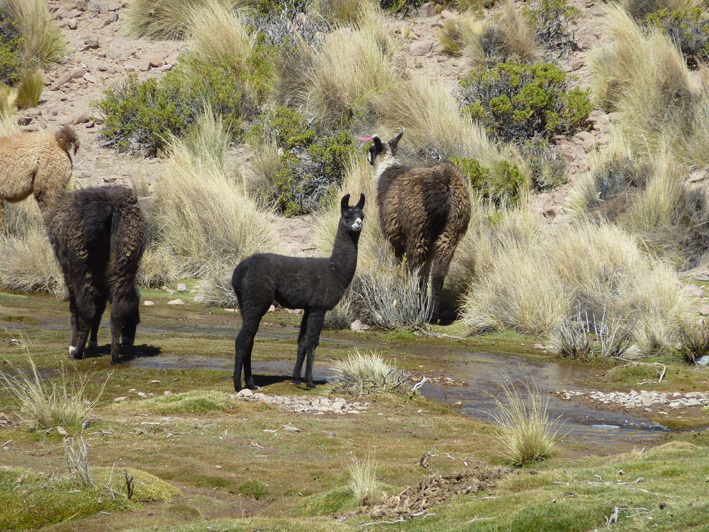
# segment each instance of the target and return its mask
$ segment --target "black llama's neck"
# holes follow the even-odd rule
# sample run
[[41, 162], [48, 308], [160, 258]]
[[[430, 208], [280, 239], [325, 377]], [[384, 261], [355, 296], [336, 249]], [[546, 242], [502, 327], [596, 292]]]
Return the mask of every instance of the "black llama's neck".
[[358, 243], [360, 232], [350, 231], [340, 225], [338, 230], [329, 263], [331, 272], [333, 272], [343, 290], [348, 286], [353, 279], [357, 263]]

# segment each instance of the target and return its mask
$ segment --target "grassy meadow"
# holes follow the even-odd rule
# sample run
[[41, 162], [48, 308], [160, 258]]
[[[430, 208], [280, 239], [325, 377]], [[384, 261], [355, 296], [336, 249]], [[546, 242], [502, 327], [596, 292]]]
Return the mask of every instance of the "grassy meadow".
[[[709, 412], [697, 408], [644, 416], [677, 431], [617, 451], [571, 441], [547, 414], [545, 398], [531, 383], [501, 383], [496, 424], [484, 423], [413, 391], [411, 374], [439, 378], [463, 359], [456, 352], [489, 352], [591, 367], [594, 376], [582, 385], [607, 391], [706, 392], [709, 370], [695, 363], [709, 352], [709, 332], [684, 284], [705, 285], [709, 268], [709, 197], [696, 180], [708, 167], [709, 6], [701, 0], [619, 0], [603, 4], [606, 38], [586, 55], [590, 89], [582, 91], [556, 60], [576, 50], [574, 27], [585, 14], [563, 0], [505, 1], [441, 0], [436, 7], [461, 13], [438, 27], [439, 44], [467, 69], [454, 86], [410, 74], [400, 60], [411, 30], [388, 32], [387, 19], [410, 16], [423, 1], [313, 0], [305, 3], [245, 0], [133, 0], [124, 7], [126, 33], [136, 39], [185, 41], [189, 46], [172, 71], [144, 83], [131, 76], [97, 102], [103, 143], [138, 157], [160, 157], [160, 173], [133, 179], [145, 217], [148, 244], [137, 280], [144, 299], [135, 347], [124, 363], [110, 367], [107, 312], [97, 348], [80, 361], [67, 359], [70, 317], [61, 276], [34, 199], [5, 206], [5, 234], [0, 235], [0, 529], [15, 530], [436, 530], [708, 530]], [[267, 395], [368, 402], [360, 414], [305, 414], [233, 395], [233, 343], [241, 321], [229, 280], [236, 263], [255, 252], [280, 252], [279, 230], [284, 216], [311, 214], [320, 256], [332, 250], [342, 195], [367, 195], [356, 277], [340, 304], [328, 314], [314, 366], [334, 367], [343, 378], [308, 391], [290, 382], [299, 316], [280, 308], [264, 317], [254, 351], [257, 380]], [[469, 185], [473, 214], [444, 286], [445, 322], [427, 324], [430, 301], [396, 262], [382, 234], [364, 136], [392, 137], [404, 128], [399, 154], [405, 164], [427, 166], [444, 157], [457, 164]], [[16, 110], [42, 104], [43, 73], [70, 52], [43, 0], [0, 0], [0, 135], [17, 135]], [[613, 113], [608, 142], [593, 155], [589, 168], [569, 186], [568, 223], [549, 225], [533, 210], [536, 197], [568, 186], [567, 168], [556, 143], [590, 127], [590, 112]], [[252, 176], [240, 171], [232, 147], [250, 145]], [[372, 328], [358, 334], [349, 329], [355, 319]], [[530, 403], [519, 399], [522, 388], [532, 396]]]

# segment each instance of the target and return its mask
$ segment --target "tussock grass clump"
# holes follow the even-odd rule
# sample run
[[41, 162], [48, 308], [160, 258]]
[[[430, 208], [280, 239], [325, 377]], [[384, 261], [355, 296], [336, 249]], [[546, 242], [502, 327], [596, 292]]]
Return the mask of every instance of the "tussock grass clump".
[[582, 13], [577, 8], [569, 5], [566, 0], [535, 0], [530, 6], [525, 8], [524, 13], [534, 31], [536, 39], [545, 48], [568, 54], [577, 48], [575, 37], [576, 22]]
[[491, 67], [498, 63], [510, 61], [528, 64], [533, 64], [542, 58], [542, 50], [536, 39], [534, 30], [528, 17], [512, 1], [508, 0], [502, 4], [499, 19], [490, 19], [477, 25], [464, 46], [463, 53], [469, 64], [474, 68]]
[[19, 42], [19, 47], [18, 51], [21, 65], [28, 67], [47, 67], [63, 58], [66, 52], [66, 42], [54, 18], [49, 12], [47, 3], [42, 0], [5, 0], [4, 8], [8, 17], [18, 20], [22, 38]]
[[326, 20], [331, 24], [340, 25], [346, 25], [358, 27], [369, 19], [379, 14], [380, 10], [378, 1], [374, 0], [314, 0], [312, 3], [312, 11], [319, 16]]
[[409, 274], [405, 263], [397, 264], [391, 247], [387, 245], [380, 248], [380, 258], [378, 270], [361, 273], [352, 289], [358, 298], [365, 315], [364, 320], [368, 323], [384, 329], [396, 329], [416, 327], [424, 327], [430, 319], [433, 309], [432, 299], [429, 291], [422, 291], [419, 283], [418, 274]]
[[605, 111], [620, 111], [619, 130], [627, 137], [631, 152], [638, 157], [670, 151], [682, 165], [705, 167], [709, 161], [709, 126], [705, 125], [709, 114], [709, 101], [702, 83], [695, 82], [678, 47], [656, 27], [643, 28], [634, 23], [626, 11], [616, 6], [607, 9], [609, 44], [594, 51], [589, 58], [589, 66], [592, 76], [592, 98]]
[[60, 294], [64, 292], [64, 277], [50, 244], [38, 206], [34, 199], [14, 204], [6, 204], [5, 228], [6, 233], [0, 236], [0, 256], [4, 257], [0, 263], [0, 286], [9, 291], [30, 292], [41, 292]]
[[133, 0], [129, 3], [126, 15], [127, 19], [126, 31], [129, 36], [136, 37], [143, 37], [155, 40], [178, 40], [186, 37], [194, 12], [200, 8], [216, 6], [226, 8], [247, 3], [240, 0]]
[[525, 383], [526, 393], [521, 392], [509, 383], [502, 383], [502, 388], [504, 392], [504, 400], [494, 398], [498, 411], [492, 415], [498, 427], [495, 427], [496, 440], [501, 452], [513, 465], [518, 466], [543, 460], [551, 456], [554, 448], [556, 436], [560, 428], [558, 420], [550, 420], [547, 412], [548, 406], [548, 398], [544, 398], [534, 383]]
[[314, 65], [309, 81], [311, 90], [308, 110], [318, 117], [323, 125], [345, 122], [357, 117], [362, 117], [369, 112], [374, 97], [391, 89], [399, 79], [399, 74], [394, 58], [396, 48], [394, 44], [385, 49], [377, 42], [375, 30], [371, 25], [359, 30], [335, 32], [329, 35], [321, 48], [315, 52]]
[[[260, 209], [254, 200], [248, 196], [245, 184], [239, 179], [230, 175], [218, 150], [216, 155], [198, 149], [199, 143], [195, 146], [173, 138], [170, 145], [169, 155], [155, 184], [153, 195], [154, 204], [149, 214], [160, 229], [151, 245], [167, 249], [175, 259], [180, 276], [206, 278], [221, 277], [231, 270], [243, 258], [257, 252], [274, 251], [277, 247], [273, 218], [268, 212]], [[212, 129], [221, 127], [219, 120], [215, 120], [205, 113], [200, 120], [200, 128]], [[226, 140], [220, 145], [226, 148]], [[204, 138], [205, 134], [194, 138]]]
[[41, 97], [44, 86], [44, 71], [40, 69], [29, 69], [20, 73], [19, 80], [19, 85], [17, 95], [17, 104], [23, 108], [30, 108], [37, 105]]
[[348, 486], [353, 496], [358, 502], [362, 506], [375, 504], [381, 500], [384, 495], [383, 486], [377, 479], [377, 464], [370, 458], [363, 460], [359, 460], [355, 458], [350, 463], [348, 467], [350, 478]]
[[70, 376], [62, 363], [57, 378], [51, 380], [41, 377], [33, 359], [28, 355], [31, 371], [27, 372], [11, 365], [13, 376], [8, 372], [0, 372], [1, 384], [21, 406], [17, 416], [32, 429], [49, 429], [60, 426], [69, 429], [78, 429], [90, 414], [100, 398], [108, 379], [104, 381], [96, 397], [92, 400], [86, 397], [87, 377], [74, 375]]
[[192, 10], [189, 20], [188, 39], [190, 59], [200, 64], [221, 67], [238, 73], [246, 70], [248, 66], [247, 61], [252, 54], [256, 41], [256, 37], [248, 31], [246, 23], [239, 13], [230, 8], [226, 3], [215, 0], [211, 0]]
[[396, 368], [396, 364], [384, 360], [382, 356], [374, 352], [363, 354], [356, 350], [348, 354], [347, 358], [336, 362], [335, 369], [339, 375], [333, 384], [335, 391], [347, 391], [361, 395], [376, 393], [408, 392], [410, 390], [404, 385], [408, 380], [409, 374]]

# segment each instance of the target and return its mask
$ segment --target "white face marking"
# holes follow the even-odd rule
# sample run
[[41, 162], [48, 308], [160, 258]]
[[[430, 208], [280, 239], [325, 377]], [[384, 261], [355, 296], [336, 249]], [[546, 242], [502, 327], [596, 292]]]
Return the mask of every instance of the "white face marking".
[[356, 218], [356, 219], [352, 225], [352, 229], [355, 231], [360, 231], [362, 228], [363, 224], [363, 220], [360, 218]]
[[76, 347], [74, 346], [70, 346], [68, 350], [69, 354], [69, 355], [73, 355], [76, 350]]
[[375, 171], [374, 176], [374, 180], [377, 185], [383, 173], [390, 168], [396, 168], [401, 166], [400, 161], [394, 156], [390, 152], [388, 145], [385, 145], [385, 149], [377, 155], [373, 166]]

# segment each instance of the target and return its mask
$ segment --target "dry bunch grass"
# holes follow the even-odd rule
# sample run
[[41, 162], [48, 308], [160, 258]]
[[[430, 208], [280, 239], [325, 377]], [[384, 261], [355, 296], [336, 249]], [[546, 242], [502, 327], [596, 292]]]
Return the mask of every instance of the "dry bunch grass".
[[397, 369], [396, 364], [388, 362], [379, 354], [375, 352], [364, 354], [355, 349], [344, 359], [336, 362], [335, 369], [339, 375], [334, 382], [334, 390], [355, 393], [361, 396], [372, 393], [391, 393], [400, 392], [408, 393], [409, 389], [405, 385], [411, 374]]
[[314, 0], [312, 6], [312, 11], [319, 16], [326, 20], [331, 24], [358, 27], [368, 22], [372, 18], [378, 16], [381, 12], [378, 1], [370, 0]]
[[28, 352], [28, 357], [31, 369], [29, 373], [15, 368], [8, 362], [15, 376], [10, 375], [8, 371], [0, 373], [3, 387], [16, 399], [20, 406], [19, 415], [20, 419], [29, 425], [30, 429], [48, 429], [59, 426], [66, 427], [80, 427], [92, 411], [102, 394], [108, 379], [103, 384], [97, 396], [92, 400], [87, 399], [85, 391], [89, 380], [84, 376], [75, 374], [70, 377], [65, 366], [61, 365], [58, 378], [54, 379], [50, 382], [43, 380], [34, 362]]
[[87, 447], [83, 438], [83, 434], [80, 434], [75, 446], [75, 437], [67, 438], [66, 436], [63, 440], [65, 455], [70, 474], [76, 477], [79, 482], [83, 485], [89, 487], [94, 485], [94, 479], [88, 461], [88, 456]]
[[377, 479], [376, 473], [377, 465], [369, 458], [362, 461], [354, 458], [348, 466], [350, 475], [349, 488], [352, 494], [360, 505], [371, 505], [380, 501], [384, 494], [382, 485]]
[[219, 5], [227, 8], [248, 3], [241, 0], [133, 0], [128, 4], [126, 32], [131, 37], [143, 37], [156, 40], [179, 40], [186, 36], [194, 10], [204, 6]]
[[523, 394], [512, 385], [503, 381], [504, 400], [494, 398], [498, 411], [492, 415], [497, 424], [496, 431], [496, 440], [503, 455], [515, 466], [519, 466], [529, 463], [543, 460], [551, 456], [560, 426], [557, 420], [550, 420], [548, 414], [548, 399], [544, 399], [535, 384], [524, 383], [527, 394]]
[[379, 42], [382, 38], [380, 34], [381, 28], [374, 24], [369, 24], [357, 30], [339, 31], [329, 34], [322, 48], [314, 52], [313, 67], [309, 74], [308, 83], [302, 86], [310, 93], [304, 98], [308, 103], [308, 112], [318, 116], [323, 124], [337, 124], [344, 118], [365, 116], [371, 109], [372, 101], [377, 94], [381, 94], [393, 88], [399, 79], [400, 74], [394, 59], [398, 46], [398, 42], [390, 38], [384, 46]]
[[19, 203], [6, 205], [5, 234], [0, 236], [0, 286], [9, 291], [30, 292], [41, 292], [60, 294], [64, 292], [64, 278], [60, 267], [57, 262], [47, 236], [42, 217], [35, 201], [25, 201]]
[[535, 32], [524, 13], [511, 0], [507, 0], [502, 4], [500, 13], [498, 17], [479, 24], [468, 35], [467, 41], [464, 47], [464, 56], [472, 68], [490, 67], [498, 62], [511, 61], [532, 64], [542, 59], [543, 52], [536, 39]]
[[47, 2], [43, 0], [5, 0], [5, 12], [9, 18], [19, 19], [22, 35], [19, 51], [21, 64], [27, 67], [44, 67], [49, 66], [63, 58], [66, 52], [67, 44], [54, 18], [49, 12]]
[[44, 71], [40, 69], [26, 69], [20, 73], [19, 82], [19, 86], [17, 94], [17, 104], [23, 108], [30, 108], [37, 105], [41, 97], [44, 87]]
[[5, 137], [13, 136], [21, 131], [14, 116], [17, 109], [17, 99], [18, 93], [17, 89], [0, 83], [0, 136]]
[[697, 8], [701, 8], [705, 5], [704, 0], [618, 0], [618, 5], [622, 7], [629, 15], [640, 22], [644, 21], [648, 15], [662, 9], [667, 9], [671, 12], [678, 11], [683, 11], [688, 12]]
[[705, 89], [707, 74], [701, 74], [702, 80], [699, 84], [695, 82], [678, 48], [657, 28], [644, 28], [637, 25], [623, 8], [615, 6], [607, 8], [608, 30], [611, 43], [595, 50], [589, 59], [592, 81], [594, 102], [606, 111], [616, 110], [621, 112], [618, 126], [627, 138], [633, 153], [637, 155], [653, 155], [667, 151], [672, 152], [683, 165], [706, 167], [709, 163], [709, 98]]
[[[203, 151], [197, 151], [187, 143], [173, 138], [169, 148], [169, 155], [155, 184], [153, 216], [161, 229], [157, 237], [160, 246], [170, 250], [176, 261], [181, 275], [208, 278], [220, 277], [231, 271], [236, 263], [252, 253], [276, 250], [278, 246], [274, 228], [274, 218], [272, 214], [259, 208], [255, 201], [248, 196], [244, 180], [230, 175], [220, 155]], [[221, 121], [208, 117], [211, 113], [207, 111], [199, 121], [198, 128], [221, 128]], [[226, 148], [226, 134], [221, 130], [225, 141], [221, 144]], [[219, 146], [218, 142], [211, 140], [211, 146]], [[209, 137], [214, 134], [205, 133], [202, 137]]]
[[227, 2], [213, 0], [198, 5], [190, 11], [188, 31], [188, 41], [191, 58], [199, 64], [217, 66], [233, 71], [237, 74], [247, 69], [247, 59], [251, 56], [256, 40], [256, 36], [249, 33], [246, 23], [240, 14], [233, 9]]

